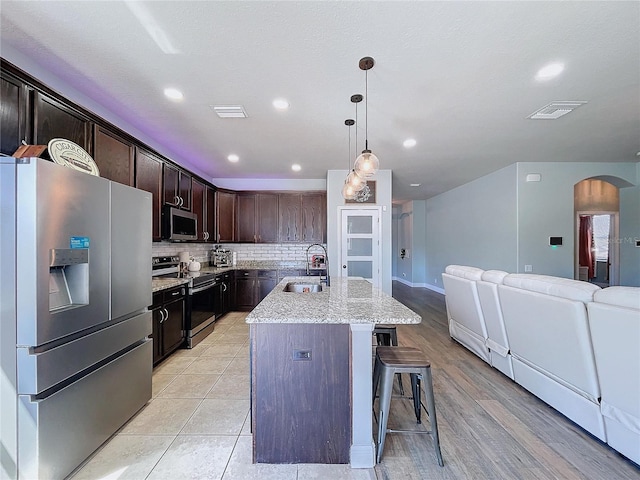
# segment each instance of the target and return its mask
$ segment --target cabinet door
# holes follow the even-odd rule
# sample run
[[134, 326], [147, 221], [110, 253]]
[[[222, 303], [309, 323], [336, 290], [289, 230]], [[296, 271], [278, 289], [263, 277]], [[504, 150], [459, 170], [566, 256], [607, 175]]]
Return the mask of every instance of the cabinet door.
[[161, 241], [161, 223], [162, 179], [162, 170], [163, 162], [148, 152], [136, 147], [136, 164], [135, 187], [152, 193], [153, 198], [152, 202], [153, 206], [153, 241]]
[[182, 209], [191, 211], [191, 199], [192, 183], [192, 179], [191, 175], [180, 169], [178, 179], [178, 193], [182, 201], [181, 206]]
[[215, 233], [215, 189], [206, 185], [205, 192], [205, 214], [204, 218], [205, 220], [203, 228], [204, 233], [205, 241], [210, 242], [216, 242]]
[[256, 219], [257, 233], [257, 241], [263, 243], [278, 243], [278, 194], [267, 194], [261, 193], [256, 196], [257, 200], [257, 215]]
[[236, 242], [235, 229], [235, 214], [236, 193], [216, 191], [216, 236], [218, 242]]
[[272, 277], [268, 278], [258, 278], [258, 286], [257, 290], [258, 296], [256, 303], [256, 305], [261, 301], [274, 289], [277, 284], [277, 279]]
[[162, 321], [164, 317], [164, 313], [161, 308], [157, 308], [152, 311], [152, 328], [153, 350], [153, 364], [155, 365], [158, 361], [162, 359], [162, 341], [161, 339]]
[[246, 272], [240, 271], [235, 274], [240, 276], [236, 276], [235, 283], [235, 306], [238, 311], [250, 311], [256, 304], [255, 300], [256, 296], [256, 278]]
[[101, 177], [106, 178], [125, 185], [133, 186], [135, 181], [134, 174], [134, 147], [132, 143], [122, 138], [116, 134], [98, 125], [94, 125], [94, 142], [93, 157], [99, 169]]
[[92, 154], [91, 135], [91, 124], [88, 118], [69, 107], [39, 92], [34, 92], [34, 144], [45, 145], [53, 138], [62, 138], [75, 143], [83, 148], [90, 154]]
[[231, 311], [234, 307], [234, 300], [235, 302], [234, 293], [234, 279], [232, 273], [226, 273], [223, 275], [222, 292], [222, 313], [223, 315]]
[[301, 212], [301, 198], [299, 194], [280, 194], [279, 199], [279, 241], [283, 243], [288, 242], [299, 242], [301, 237], [300, 234]]
[[162, 333], [163, 355], [166, 355], [181, 346], [185, 338], [184, 321], [184, 313], [185, 305], [184, 296], [180, 299], [164, 305], [165, 311], [168, 314], [166, 319], [162, 324]]
[[206, 217], [205, 194], [206, 186], [198, 180], [194, 179], [192, 181], [192, 212], [197, 215], [197, 240], [202, 241], [206, 240], [204, 233], [206, 225]]
[[256, 194], [237, 194], [237, 235], [236, 237], [238, 242], [257, 242], [256, 226], [255, 222], [256, 216]]
[[26, 138], [26, 130], [28, 110], [27, 103], [27, 88], [22, 82], [3, 72], [0, 78], [0, 97], [2, 100], [0, 106], [0, 154], [10, 156], [17, 150], [23, 140], [30, 144], [30, 140]]
[[312, 243], [324, 243], [326, 240], [326, 194], [302, 194], [301, 197], [301, 241]]
[[170, 164], [165, 163], [163, 169], [163, 203], [177, 207], [180, 207], [180, 198], [178, 189], [179, 173], [178, 169]]

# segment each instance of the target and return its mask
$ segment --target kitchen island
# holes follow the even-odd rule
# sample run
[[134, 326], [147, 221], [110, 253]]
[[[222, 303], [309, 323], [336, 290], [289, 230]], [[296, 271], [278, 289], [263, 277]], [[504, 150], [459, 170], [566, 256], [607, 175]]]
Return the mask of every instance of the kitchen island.
[[246, 322], [250, 324], [251, 356], [253, 459], [255, 463], [350, 463], [353, 468], [372, 468], [375, 464], [375, 449], [372, 432], [372, 332], [375, 324], [415, 324], [421, 322], [421, 317], [365, 280], [357, 278], [333, 278], [330, 288], [323, 284], [320, 292], [312, 293], [313, 288], [302, 287], [303, 293], [285, 292], [288, 283], [318, 284], [319, 280], [306, 277], [286, 277], [247, 317]]

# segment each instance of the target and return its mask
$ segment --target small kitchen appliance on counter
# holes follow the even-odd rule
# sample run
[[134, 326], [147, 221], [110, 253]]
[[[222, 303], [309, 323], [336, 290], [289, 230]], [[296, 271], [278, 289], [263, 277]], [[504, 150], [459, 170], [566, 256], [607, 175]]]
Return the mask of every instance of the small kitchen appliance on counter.
[[216, 267], [228, 267], [232, 266], [232, 251], [228, 249], [224, 249], [219, 247], [210, 251], [209, 258], [209, 265]]

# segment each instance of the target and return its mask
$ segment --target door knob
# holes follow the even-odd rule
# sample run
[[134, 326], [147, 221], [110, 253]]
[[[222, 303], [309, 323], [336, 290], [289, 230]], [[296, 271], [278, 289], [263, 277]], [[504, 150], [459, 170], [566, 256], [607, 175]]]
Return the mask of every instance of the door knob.
[[348, 267], [345, 265], [343, 265], [342, 268], [345, 269]]

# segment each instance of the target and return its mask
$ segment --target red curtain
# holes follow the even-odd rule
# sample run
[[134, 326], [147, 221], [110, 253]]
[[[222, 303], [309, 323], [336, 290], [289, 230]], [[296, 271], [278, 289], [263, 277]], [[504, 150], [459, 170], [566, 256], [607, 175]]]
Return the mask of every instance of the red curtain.
[[595, 277], [595, 256], [593, 248], [594, 243], [593, 236], [592, 216], [580, 216], [579, 241], [579, 262], [580, 266], [588, 266], [588, 278], [590, 279]]

